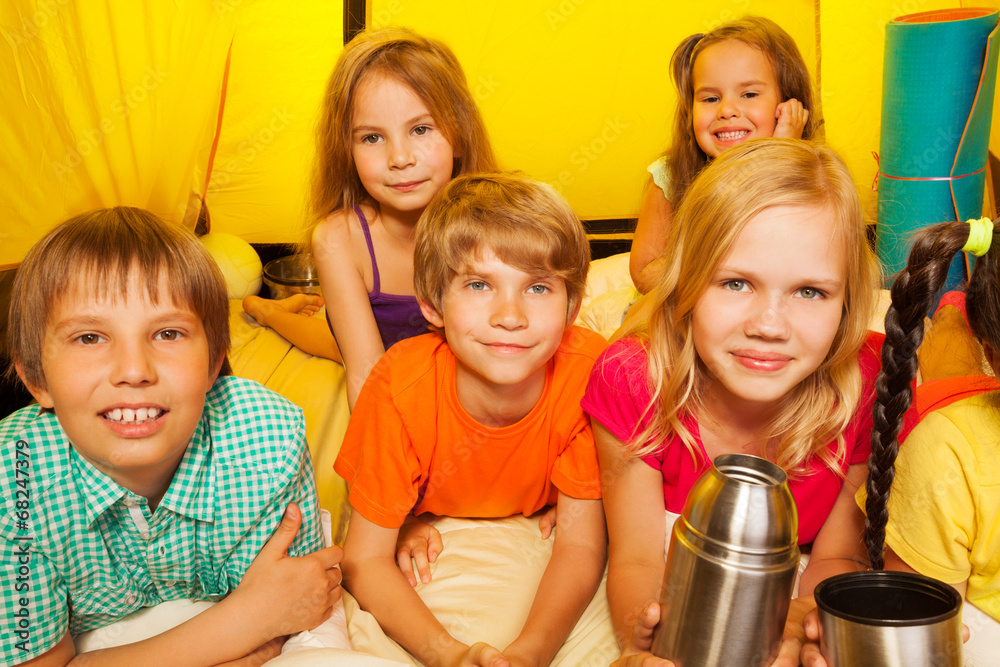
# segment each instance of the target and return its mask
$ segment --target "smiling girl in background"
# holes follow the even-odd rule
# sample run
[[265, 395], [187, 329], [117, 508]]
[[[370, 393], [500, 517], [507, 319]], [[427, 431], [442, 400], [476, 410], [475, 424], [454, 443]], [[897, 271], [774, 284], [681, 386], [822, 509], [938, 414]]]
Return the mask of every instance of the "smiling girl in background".
[[673, 133], [673, 143], [667, 154], [648, 167], [652, 177], [639, 216], [630, 256], [630, 273], [639, 292], [646, 293], [654, 286], [660, 262], [653, 263], [665, 250], [673, 210], [698, 174], [709, 161], [731, 147], [753, 138], [776, 137], [812, 139], [814, 130], [809, 111], [813, 106], [809, 74], [800, 52], [791, 37], [775, 23], [762, 17], [746, 16], [741, 20], [723, 25], [708, 33], [692, 35], [682, 41], [673, 54], [670, 65], [678, 96]]
[[321, 115], [311, 204], [315, 222], [308, 232], [309, 245], [328, 304], [327, 318], [334, 341], [320, 321], [299, 315], [313, 313], [322, 303], [319, 297], [299, 295], [281, 303], [252, 297], [244, 306], [258, 322], [271, 327], [305, 352], [343, 361], [347, 375], [347, 396], [351, 408], [372, 366], [393, 343], [428, 331], [413, 292], [414, 225], [428, 203], [453, 177], [463, 173], [495, 170], [495, 162], [486, 129], [457, 59], [446, 45], [401, 28], [361, 33], [344, 48], [328, 84]]
[[669, 250], [657, 286], [647, 299], [646, 316], [597, 360], [582, 405], [592, 417], [599, 454], [610, 543], [607, 591], [615, 630], [623, 640], [622, 664], [666, 664], [646, 653], [658, 618], [667, 527], [681, 510], [693, 484], [719, 454], [756, 454], [785, 469], [798, 511], [800, 545], [812, 544], [811, 559], [799, 586], [806, 597], [793, 602], [779, 664], [798, 665], [803, 614], [813, 607], [811, 592], [815, 584], [834, 573], [863, 569], [867, 563], [861, 538], [864, 519], [852, 496], [865, 479], [870, 448], [872, 388], [879, 369], [880, 335], [867, 331], [876, 303], [878, 271], [866, 239], [858, 195], [848, 170], [830, 149], [791, 139], [750, 141], [725, 152], [694, 181], [670, 228]]

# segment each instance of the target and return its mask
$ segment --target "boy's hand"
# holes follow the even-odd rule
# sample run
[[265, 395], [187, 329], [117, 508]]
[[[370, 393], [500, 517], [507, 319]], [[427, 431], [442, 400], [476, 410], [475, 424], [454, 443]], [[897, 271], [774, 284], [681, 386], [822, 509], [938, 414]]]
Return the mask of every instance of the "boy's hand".
[[271, 627], [268, 637], [290, 634], [316, 627], [330, 616], [334, 603], [341, 598], [341, 572], [337, 566], [344, 554], [340, 547], [329, 547], [302, 557], [291, 557], [287, 553], [297, 534], [302, 522], [301, 512], [296, 504], [290, 503], [280, 524], [254, 560], [234, 594], [251, 600], [249, 610], [255, 619]]
[[498, 650], [492, 646], [483, 642], [477, 642], [468, 648], [468, 650], [461, 656], [459, 661], [453, 664], [462, 667], [510, 667], [510, 661]]
[[435, 562], [437, 557], [443, 549], [443, 544], [440, 532], [434, 527], [411, 514], [405, 521], [398, 534], [396, 548], [397, 552], [396, 556], [397, 562], [401, 571], [410, 585], [415, 586], [417, 581], [414, 575], [414, 562], [421, 582], [426, 583], [431, 580], [429, 564]]
[[548, 508], [540, 518], [538, 523], [541, 534], [541, 538], [544, 540], [548, 538], [551, 534], [556, 525], [557, 519], [557, 506], [553, 505]]
[[777, 138], [786, 138], [801, 139], [810, 112], [797, 100], [793, 98], [777, 105], [775, 115], [777, 121], [773, 135]]
[[650, 603], [637, 618], [633, 630], [632, 636], [628, 644], [623, 650], [622, 656], [612, 663], [612, 667], [674, 667], [674, 662], [655, 656], [650, 653], [652, 647], [653, 635], [659, 621], [660, 607], [657, 603]]
[[286, 636], [279, 636], [262, 645], [246, 656], [236, 660], [222, 663], [217, 667], [258, 667], [277, 657], [281, 654], [281, 650], [287, 638]]

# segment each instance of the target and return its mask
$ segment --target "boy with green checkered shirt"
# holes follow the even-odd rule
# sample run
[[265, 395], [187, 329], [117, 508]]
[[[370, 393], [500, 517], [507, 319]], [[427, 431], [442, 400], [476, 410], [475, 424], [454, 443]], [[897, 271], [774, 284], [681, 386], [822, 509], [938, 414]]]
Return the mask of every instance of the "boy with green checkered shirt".
[[323, 549], [315, 488], [301, 410], [256, 383], [229, 376], [225, 356], [229, 343], [227, 299], [219, 269], [193, 236], [143, 210], [120, 207], [77, 216], [56, 228], [31, 249], [20, 269], [13, 289], [8, 337], [12, 367], [38, 402], [0, 421], [0, 559], [0, 603], [4, 609], [0, 663], [63, 665], [75, 659], [74, 635], [111, 624], [138, 610], [174, 600], [219, 601], [192, 619], [147, 640], [84, 654], [90, 663], [211, 665], [253, 654], [260, 659], [276, 654], [285, 635], [318, 626], [340, 596], [339, 547]]

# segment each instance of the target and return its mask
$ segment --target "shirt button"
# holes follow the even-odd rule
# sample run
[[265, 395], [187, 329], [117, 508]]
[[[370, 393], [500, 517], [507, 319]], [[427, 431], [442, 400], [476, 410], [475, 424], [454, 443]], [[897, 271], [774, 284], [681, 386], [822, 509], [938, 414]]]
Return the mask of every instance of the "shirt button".
[[133, 592], [128, 592], [125, 597], [125, 604], [129, 605], [133, 604], [137, 598], [136, 594]]
[[161, 555], [165, 555], [166, 551], [165, 547], [164, 546], [160, 546], [158, 549], [158, 553]]
[[127, 496], [124, 499], [124, 504], [128, 507], [134, 507], [138, 504], [135, 499]]
[[140, 531], [139, 536], [144, 540], [148, 540], [150, 537], [150, 533], [147, 531]]

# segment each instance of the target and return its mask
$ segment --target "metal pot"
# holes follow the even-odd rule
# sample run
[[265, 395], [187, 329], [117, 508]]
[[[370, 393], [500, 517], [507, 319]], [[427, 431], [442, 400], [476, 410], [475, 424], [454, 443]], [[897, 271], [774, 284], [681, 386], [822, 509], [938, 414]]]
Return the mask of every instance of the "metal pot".
[[297, 293], [303, 293], [322, 294], [317, 271], [309, 255], [297, 254], [283, 257], [268, 262], [265, 266], [263, 272], [263, 280], [269, 289], [272, 299], [282, 299]]
[[797, 540], [797, 511], [783, 471], [776, 465], [758, 457], [734, 454], [720, 456], [692, 487], [681, 515], [674, 523], [668, 551], [661, 601], [661, 620], [653, 640], [653, 653], [683, 667], [714, 667], [720, 665], [756, 666], [769, 664], [777, 652], [790, 603], [800, 556]]

